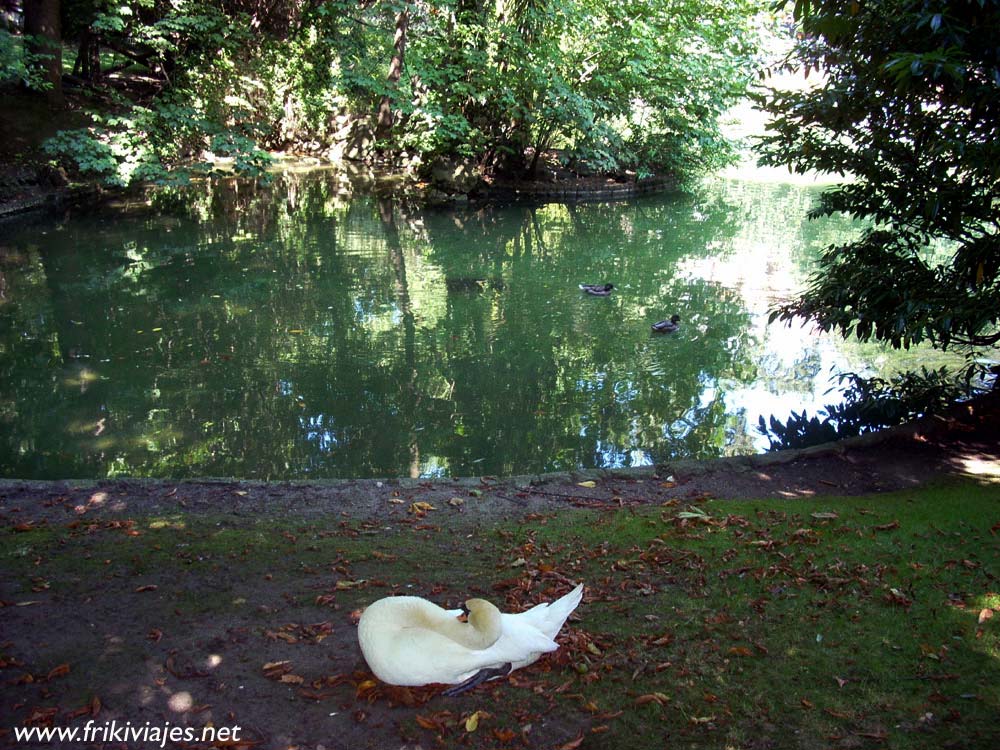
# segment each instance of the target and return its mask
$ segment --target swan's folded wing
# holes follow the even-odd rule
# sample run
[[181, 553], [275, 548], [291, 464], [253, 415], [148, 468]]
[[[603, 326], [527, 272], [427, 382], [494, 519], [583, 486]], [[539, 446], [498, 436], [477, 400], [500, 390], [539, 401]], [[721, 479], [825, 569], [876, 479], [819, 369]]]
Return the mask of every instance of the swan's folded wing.
[[503, 643], [505, 647], [515, 650], [522, 656], [533, 654], [547, 653], [558, 649], [558, 645], [555, 641], [533, 625], [515, 616], [504, 614], [502, 622], [503, 631], [499, 643]]

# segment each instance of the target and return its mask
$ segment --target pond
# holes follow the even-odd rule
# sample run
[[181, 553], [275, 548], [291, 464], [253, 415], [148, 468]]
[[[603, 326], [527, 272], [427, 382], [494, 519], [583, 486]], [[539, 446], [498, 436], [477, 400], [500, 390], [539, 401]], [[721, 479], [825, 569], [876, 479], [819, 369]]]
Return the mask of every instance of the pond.
[[[419, 209], [390, 197], [358, 196], [333, 171], [279, 174], [268, 187], [232, 181], [158, 196], [151, 207], [5, 229], [0, 252], [0, 476], [27, 478], [171, 477], [218, 476], [264, 479], [519, 474], [580, 468], [638, 466], [674, 457], [704, 457], [759, 452], [768, 444], [755, 430], [758, 417], [828, 404], [831, 370], [879, 372], [898, 366], [901, 355], [766, 321], [769, 307], [802, 284], [819, 249], [858, 231], [848, 219], [805, 220], [817, 189], [794, 185], [717, 179], [690, 196], [659, 195], [630, 202]], [[654, 334], [649, 326], [676, 313], [683, 319], [678, 333]], [[580, 282], [616, 284], [608, 298], [585, 295], [577, 286]]]

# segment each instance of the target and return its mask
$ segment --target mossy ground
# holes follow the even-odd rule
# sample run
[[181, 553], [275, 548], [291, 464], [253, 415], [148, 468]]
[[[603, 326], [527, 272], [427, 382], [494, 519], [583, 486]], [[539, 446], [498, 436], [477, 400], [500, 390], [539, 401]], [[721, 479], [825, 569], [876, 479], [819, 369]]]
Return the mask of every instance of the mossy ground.
[[[4, 626], [0, 653], [3, 732], [26, 724], [83, 725], [88, 719], [243, 727], [248, 746], [320, 748], [476, 747], [607, 748], [993, 748], [1000, 740], [1000, 618], [989, 615], [1000, 608], [1000, 485], [952, 480], [920, 489], [859, 498], [706, 500], [695, 507], [677, 500], [486, 516], [419, 508], [419, 490], [396, 517], [362, 519], [326, 515], [177, 512], [7, 525], [0, 536]], [[564, 593], [575, 580], [587, 584], [585, 600], [562, 634], [562, 649], [521, 672], [455, 699], [441, 698], [436, 688], [392, 689], [372, 679], [356, 646], [356, 611], [375, 598], [406, 591], [452, 606], [471, 595], [486, 595], [510, 611]]]

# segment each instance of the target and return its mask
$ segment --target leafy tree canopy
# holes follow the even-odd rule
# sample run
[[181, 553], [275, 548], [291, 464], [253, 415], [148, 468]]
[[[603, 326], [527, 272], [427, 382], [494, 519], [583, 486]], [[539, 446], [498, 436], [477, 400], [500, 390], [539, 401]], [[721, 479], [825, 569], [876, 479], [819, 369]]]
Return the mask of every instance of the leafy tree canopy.
[[[967, 354], [966, 383], [982, 370], [1000, 339], [1000, 35], [1000, 0], [794, 0], [794, 17], [802, 24], [800, 40], [782, 67], [821, 75], [818, 85], [800, 91], [767, 91], [759, 100], [774, 119], [760, 145], [763, 163], [837, 174], [846, 180], [823, 194], [814, 215], [842, 212], [870, 221], [869, 229], [855, 242], [826, 248], [819, 269], [802, 295], [775, 310], [771, 319], [811, 318], [822, 329], [905, 347], [925, 341], [940, 348], [963, 346]], [[913, 389], [940, 393], [941, 372], [931, 377], [912, 374], [899, 380]], [[904, 394], [906, 417], [923, 410]]]
[[955, 343], [987, 348], [1000, 340], [997, 322], [1000, 315], [1000, 73], [1000, 0], [875, 0], [867, 2], [795, 0], [795, 16], [802, 20], [803, 38], [785, 65], [821, 71], [826, 76], [819, 86], [802, 91], [770, 91], [764, 107], [775, 117], [761, 147], [764, 163], [837, 174], [851, 178], [824, 194], [815, 215], [844, 211], [874, 223], [858, 242], [827, 249], [810, 289], [776, 313], [783, 319], [806, 315], [825, 328], [906, 347], [927, 340], [943, 348]]
[[[334, 143], [347, 143], [352, 156], [420, 157], [424, 163], [456, 155], [476, 160], [482, 167], [516, 175], [532, 174], [539, 152], [557, 147], [568, 162], [583, 161], [598, 169], [692, 174], [725, 162], [733, 153], [718, 128], [718, 118], [743, 92], [756, 71], [757, 3], [752, 0], [497, 0], [488, 3], [469, 0], [284, 0], [276, 3], [242, 0], [63, 0], [63, 35], [80, 49], [70, 78], [99, 93], [103, 119], [87, 130], [64, 135], [51, 146], [52, 152], [112, 181], [171, 177], [170, 167], [210, 150], [235, 156], [250, 172], [264, 165], [261, 149], [306, 148], [321, 154]], [[391, 128], [374, 128], [375, 113], [391, 113]], [[118, 91], [113, 117], [105, 107], [108, 87]]]

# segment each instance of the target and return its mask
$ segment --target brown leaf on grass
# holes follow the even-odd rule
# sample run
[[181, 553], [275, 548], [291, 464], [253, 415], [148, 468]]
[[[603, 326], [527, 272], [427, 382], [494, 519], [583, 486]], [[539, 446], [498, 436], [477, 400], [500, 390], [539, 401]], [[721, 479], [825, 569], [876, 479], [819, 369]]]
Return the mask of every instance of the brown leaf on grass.
[[408, 708], [413, 708], [420, 704], [411, 687], [386, 685], [384, 691], [386, 697], [391, 705], [402, 705]]
[[147, 584], [138, 587], [134, 589], [135, 593], [154, 591], [158, 589], [158, 586], [154, 584]]
[[162, 638], [163, 634], [162, 631], [156, 628], [152, 628], [147, 635], [147, 640], [154, 642], [159, 642]]
[[63, 663], [50, 670], [46, 677], [47, 680], [51, 680], [56, 677], [64, 676], [70, 672], [70, 665], [67, 663]]
[[40, 725], [51, 726], [58, 712], [58, 708], [54, 707], [40, 707], [32, 710], [25, 722], [26, 725]]
[[980, 611], [978, 618], [978, 624], [982, 624], [993, 617], [995, 611], [989, 608], [985, 608]]
[[661, 692], [655, 692], [638, 696], [635, 701], [635, 705], [646, 705], [652, 703], [663, 706], [671, 700], [671, 697]]
[[442, 734], [447, 733], [449, 725], [453, 725], [455, 716], [451, 711], [445, 710], [428, 715], [415, 715], [416, 722], [423, 728]]
[[901, 606], [908, 609], [913, 604], [912, 600], [897, 588], [890, 588], [889, 591], [884, 594], [883, 598], [887, 603], [898, 606]]
[[649, 641], [648, 640], [648, 645], [656, 647], [665, 646], [672, 643], [674, 639], [674, 635], [671, 633], [666, 633]]
[[286, 660], [281, 661], [265, 663], [262, 668], [265, 676], [271, 679], [279, 679], [284, 675], [290, 672], [292, 668], [290, 661]]
[[560, 746], [559, 746], [557, 750], [577, 750], [581, 745], [584, 739], [585, 735], [581, 732], [577, 737], [570, 741]]
[[425, 516], [428, 511], [437, 511], [437, 508], [430, 503], [425, 501], [412, 502], [409, 508], [409, 512], [418, 518], [421, 518]]
[[364, 586], [368, 581], [364, 579], [354, 580], [344, 580], [342, 579], [337, 581], [335, 586], [337, 590], [348, 590]]
[[85, 705], [63, 714], [63, 719], [67, 721], [73, 720], [82, 716], [89, 715], [89, 706]]
[[365, 679], [358, 683], [356, 689], [356, 697], [359, 699], [373, 697], [377, 691], [378, 683], [372, 679]]
[[729, 649], [728, 652], [729, 655], [736, 656], [747, 657], [753, 655], [750, 649], [744, 646], [734, 646]]
[[[509, 743], [518, 736], [515, 731], [508, 728], [504, 728], [502, 729], [493, 729], [492, 732], [493, 736], [500, 742], [504, 744]], [[558, 749], [561, 750], [572, 750], [572, 748], [568, 748], [564, 746]]]
[[879, 532], [890, 531], [899, 528], [900, 524], [898, 520], [895, 520], [887, 524], [877, 525], [873, 527], [874, 530]]

